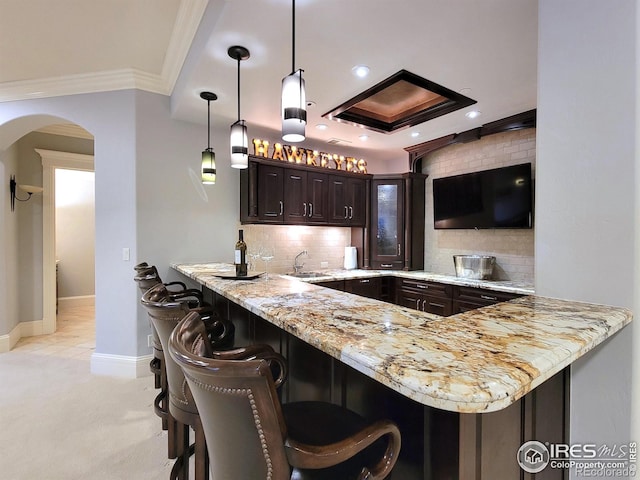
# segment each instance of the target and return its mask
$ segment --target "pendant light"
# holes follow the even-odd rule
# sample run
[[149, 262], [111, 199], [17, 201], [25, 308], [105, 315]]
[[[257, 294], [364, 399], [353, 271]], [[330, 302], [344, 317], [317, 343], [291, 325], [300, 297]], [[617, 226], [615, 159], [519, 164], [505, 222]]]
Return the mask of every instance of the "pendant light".
[[247, 48], [240, 46], [233, 46], [228, 48], [228, 55], [237, 61], [237, 69], [238, 73], [237, 78], [238, 94], [237, 99], [238, 121], [231, 125], [230, 137], [231, 163], [232, 168], [244, 169], [248, 167], [248, 141], [246, 124], [244, 120], [241, 120], [240, 113], [240, 62], [249, 58], [250, 54]]
[[302, 77], [303, 69], [295, 70], [295, 0], [292, 0], [292, 73], [285, 77], [282, 81], [282, 96], [281, 103], [282, 125], [282, 140], [289, 142], [300, 142], [305, 140], [306, 113], [306, 102], [305, 83]]
[[201, 175], [203, 184], [215, 184], [216, 178], [216, 174], [215, 153], [210, 145], [210, 102], [217, 100], [217, 95], [207, 91], [199, 93], [201, 98], [207, 101], [208, 113], [208, 125], [207, 130], [208, 134], [207, 147], [202, 153]]

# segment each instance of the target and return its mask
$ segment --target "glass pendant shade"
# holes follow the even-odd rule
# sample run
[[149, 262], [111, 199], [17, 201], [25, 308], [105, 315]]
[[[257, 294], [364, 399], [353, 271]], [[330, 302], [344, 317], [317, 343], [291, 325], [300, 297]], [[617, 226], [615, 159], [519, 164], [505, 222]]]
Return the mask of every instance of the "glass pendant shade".
[[244, 120], [240, 120], [231, 125], [230, 134], [231, 162], [231, 168], [243, 169], [248, 167], [248, 145], [247, 128]]
[[289, 142], [300, 142], [305, 140], [306, 112], [306, 102], [305, 83], [302, 77], [302, 70], [297, 70], [282, 80], [282, 140]]
[[202, 184], [215, 184], [216, 179], [216, 175], [215, 152], [210, 148], [206, 148], [202, 153]]

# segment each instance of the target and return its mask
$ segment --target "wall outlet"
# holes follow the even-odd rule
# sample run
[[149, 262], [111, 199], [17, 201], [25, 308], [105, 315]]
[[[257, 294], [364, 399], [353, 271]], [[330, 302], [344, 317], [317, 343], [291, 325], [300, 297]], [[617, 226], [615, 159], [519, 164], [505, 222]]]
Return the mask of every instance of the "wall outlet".
[[150, 333], [148, 336], [148, 347], [153, 347], [153, 337]]
[[327, 261], [323, 261], [321, 262], [320, 263], [320, 267], [323, 268], [328, 268], [329, 264]]

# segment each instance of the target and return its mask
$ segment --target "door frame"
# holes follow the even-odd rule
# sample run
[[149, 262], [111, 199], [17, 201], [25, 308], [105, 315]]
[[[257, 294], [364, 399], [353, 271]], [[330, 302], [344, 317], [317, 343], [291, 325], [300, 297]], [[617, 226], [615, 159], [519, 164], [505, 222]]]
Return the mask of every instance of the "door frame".
[[42, 287], [43, 295], [43, 315], [42, 334], [50, 334], [56, 332], [56, 254], [55, 231], [55, 168], [88, 171], [94, 171], [94, 156], [90, 155], [42, 149], [35, 149], [42, 159], [43, 185], [43, 223], [42, 227], [43, 233], [43, 239], [42, 243], [43, 253], [42, 277], [43, 283]]

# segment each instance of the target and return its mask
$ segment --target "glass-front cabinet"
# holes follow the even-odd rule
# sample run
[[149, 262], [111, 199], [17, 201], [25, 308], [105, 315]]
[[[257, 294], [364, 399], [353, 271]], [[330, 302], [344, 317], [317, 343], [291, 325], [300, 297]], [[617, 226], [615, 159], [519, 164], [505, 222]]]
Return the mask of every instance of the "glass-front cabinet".
[[416, 270], [422, 269], [424, 265], [424, 245], [425, 183], [426, 175], [415, 173], [406, 173], [397, 175], [381, 176], [374, 176], [371, 187], [371, 222], [370, 251], [371, 259], [370, 266], [374, 269], [393, 269]]
[[403, 189], [402, 180], [374, 180], [372, 188], [372, 203], [373, 221], [371, 225], [372, 229], [372, 263], [374, 268], [383, 268], [398, 269], [403, 267], [404, 226], [403, 217], [403, 201], [402, 197]]

